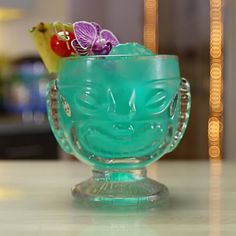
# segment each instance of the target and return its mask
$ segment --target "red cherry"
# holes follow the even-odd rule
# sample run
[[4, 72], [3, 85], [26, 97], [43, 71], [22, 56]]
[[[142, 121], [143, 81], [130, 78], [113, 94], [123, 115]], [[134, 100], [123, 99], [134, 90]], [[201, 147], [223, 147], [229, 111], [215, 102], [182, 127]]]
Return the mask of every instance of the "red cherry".
[[71, 41], [75, 39], [75, 37], [73, 33], [66, 31], [62, 31], [52, 36], [50, 43], [52, 49], [58, 56], [63, 57], [67, 57], [71, 55], [71, 54], [75, 52], [71, 45]]

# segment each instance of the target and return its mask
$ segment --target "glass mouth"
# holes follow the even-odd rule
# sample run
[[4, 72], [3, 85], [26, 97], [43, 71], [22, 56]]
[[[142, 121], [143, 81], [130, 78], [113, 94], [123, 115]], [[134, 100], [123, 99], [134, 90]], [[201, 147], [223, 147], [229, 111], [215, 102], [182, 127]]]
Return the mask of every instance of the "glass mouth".
[[122, 54], [119, 54], [115, 55], [98, 55], [80, 56], [75, 56], [65, 57], [60, 60], [64, 61], [68, 61], [81, 60], [87, 60], [85, 61], [100, 59], [122, 60], [127, 59], [133, 59], [135, 58], [136, 60], [155, 59], [173, 59], [178, 61], [178, 56], [176, 55], [163, 54], [153, 55], [138, 55]]

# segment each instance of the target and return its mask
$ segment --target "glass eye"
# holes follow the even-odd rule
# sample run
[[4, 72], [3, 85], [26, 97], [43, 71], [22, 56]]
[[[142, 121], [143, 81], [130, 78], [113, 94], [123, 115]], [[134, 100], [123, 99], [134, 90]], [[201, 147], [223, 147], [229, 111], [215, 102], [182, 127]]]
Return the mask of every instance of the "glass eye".
[[168, 103], [168, 99], [166, 91], [165, 91], [162, 89], [155, 89], [151, 91], [146, 98], [146, 109], [149, 111], [157, 113], [161, 112], [167, 107]]
[[98, 100], [97, 96], [91, 91], [89, 90], [85, 90], [83, 91], [79, 91], [78, 95], [77, 93], [76, 96], [76, 100], [80, 111], [85, 114], [93, 112], [99, 107], [98, 104]]

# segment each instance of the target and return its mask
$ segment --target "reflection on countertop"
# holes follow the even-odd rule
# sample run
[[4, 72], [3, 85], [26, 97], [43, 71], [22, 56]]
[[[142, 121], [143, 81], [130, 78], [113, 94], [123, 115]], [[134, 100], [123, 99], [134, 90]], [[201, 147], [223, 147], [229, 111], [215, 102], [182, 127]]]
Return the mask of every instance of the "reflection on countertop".
[[0, 162], [0, 234], [9, 236], [18, 234], [29, 235], [57, 235], [61, 236], [78, 235], [82, 236], [99, 235], [128, 235], [169, 236], [176, 235], [211, 236], [236, 235], [236, 208], [235, 201], [236, 195], [235, 180], [235, 169], [236, 163], [230, 162], [186, 161], [168, 161], [162, 160], [148, 168], [149, 176], [167, 185], [170, 191], [170, 201], [168, 205], [160, 208], [145, 210], [128, 210], [118, 211], [106, 209], [106, 210], [86, 208], [73, 201], [70, 191], [71, 187], [90, 176], [90, 168], [79, 162], [62, 161], [38, 162]]

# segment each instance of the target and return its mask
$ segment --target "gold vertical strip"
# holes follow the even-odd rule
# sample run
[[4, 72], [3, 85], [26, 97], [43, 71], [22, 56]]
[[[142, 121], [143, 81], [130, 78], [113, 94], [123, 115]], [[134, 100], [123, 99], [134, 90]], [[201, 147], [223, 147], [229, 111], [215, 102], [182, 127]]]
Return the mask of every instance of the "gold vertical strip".
[[209, 152], [209, 156], [211, 160], [220, 160], [222, 157], [222, 148], [223, 120], [223, 104], [222, 100], [223, 90], [223, 32], [222, 13], [223, 5], [222, 0], [210, 0], [210, 97], [209, 101], [210, 111], [210, 115], [208, 123], [208, 134]]
[[158, 22], [157, 18], [158, 12], [158, 0], [144, 0], [144, 45], [145, 47], [150, 49], [153, 53], [156, 53], [157, 51], [157, 44], [158, 36], [157, 38], [158, 26]]

